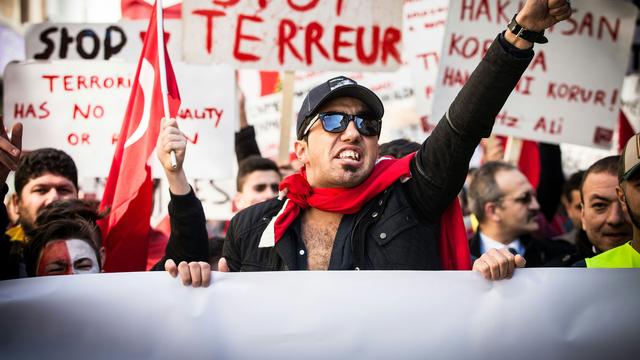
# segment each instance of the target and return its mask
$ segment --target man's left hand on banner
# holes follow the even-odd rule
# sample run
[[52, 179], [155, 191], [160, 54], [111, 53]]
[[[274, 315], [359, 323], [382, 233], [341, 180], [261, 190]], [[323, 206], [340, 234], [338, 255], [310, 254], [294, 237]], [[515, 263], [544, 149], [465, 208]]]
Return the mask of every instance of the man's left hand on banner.
[[489, 250], [474, 262], [472, 271], [480, 272], [487, 280], [499, 280], [509, 278], [511, 278], [516, 268], [523, 268], [526, 263], [524, 257], [518, 254], [515, 255], [505, 248], [500, 250], [494, 249]]

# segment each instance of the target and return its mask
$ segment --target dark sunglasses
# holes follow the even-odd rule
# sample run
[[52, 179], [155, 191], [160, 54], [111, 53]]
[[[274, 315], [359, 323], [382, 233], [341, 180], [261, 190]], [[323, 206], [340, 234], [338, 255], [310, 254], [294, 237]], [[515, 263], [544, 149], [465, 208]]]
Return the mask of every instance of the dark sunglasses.
[[261, 183], [263, 184], [258, 184], [253, 186], [254, 191], [261, 193], [262, 192], [266, 190], [268, 186], [272, 191], [272, 192], [277, 193], [279, 192], [279, 184], [277, 183], [273, 183], [269, 184]]
[[513, 201], [521, 204], [526, 206], [527, 205], [531, 204], [534, 198], [535, 194], [531, 192], [527, 192], [515, 198], [511, 198]]
[[328, 112], [324, 113], [319, 113], [315, 120], [311, 122], [303, 134], [303, 136], [307, 134], [315, 122], [319, 119], [324, 130], [331, 133], [339, 133], [345, 131], [350, 121], [353, 121], [359, 133], [364, 136], [376, 136], [380, 134], [381, 128], [381, 120], [373, 117], [367, 114], [359, 114], [353, 115], [340, 112]]

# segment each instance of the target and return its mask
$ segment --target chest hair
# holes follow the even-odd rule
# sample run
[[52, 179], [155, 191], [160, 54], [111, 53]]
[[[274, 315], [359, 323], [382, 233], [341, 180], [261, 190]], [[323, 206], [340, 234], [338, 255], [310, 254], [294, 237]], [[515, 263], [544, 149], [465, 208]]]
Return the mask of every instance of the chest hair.
[[320, 222], [306, 221], [302, 221], [302, 234], [303, 240], [307, 249], [307, 254], [308, 270], [327, 270], [328, 268], [334, 242], [340, 221]]

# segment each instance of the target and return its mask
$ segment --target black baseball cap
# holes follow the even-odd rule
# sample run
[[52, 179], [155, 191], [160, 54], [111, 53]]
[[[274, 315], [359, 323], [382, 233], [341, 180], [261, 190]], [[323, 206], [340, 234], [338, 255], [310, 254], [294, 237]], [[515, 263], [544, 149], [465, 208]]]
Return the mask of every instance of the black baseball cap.
[[384, 112], [384, 107], [381, 100], [374, 92], [367, 88], [357, 84], [357, 82], [344, 76], [338, 76], [327, 81], [311, 89], [305, 98], [297, 117], [297, 139], [301, 140], [304, 134], [303, 133], [313, 115], [315, 115], [320, 107], [329, 101], [341, 97], [348, 97], [355, 98], [363, 102], [369, 109], [375, 117], [382, 119]]

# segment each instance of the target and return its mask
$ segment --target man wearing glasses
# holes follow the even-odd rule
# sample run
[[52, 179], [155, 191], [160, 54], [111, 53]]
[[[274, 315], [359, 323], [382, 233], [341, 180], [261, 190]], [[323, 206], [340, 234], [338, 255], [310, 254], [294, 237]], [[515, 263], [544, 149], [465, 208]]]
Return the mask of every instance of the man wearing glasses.
[[[401, 270], [471, 269], [470, 258], [463, 229], [460, 236], [460, 213], [454, 200], [465, 180], [470, 159], [481, 138], [489, 136], [497, 114], [533, 57], [532, 42], [546, 42], [542, 31], [571, 16], [571, 8], [566, 0], [529, 0], [511, 22], [508, 30], [500, 34], [440, 122], [418, 152], [398, 160], [378, 159], [378, 139], [384, 110], [380, 99], [370, 90], [345, 77], [333, 78], [311, 90], [298, 114], [295, 153], [305, 167], [302, 171], [282, 180], [279, 197], [245, 209], [231, 220], [219, 269], [235, 271], [320, 270]], [[167, 248], [165, 268], [173, 276], [179, 276], [184, 284], [207, 285], [211, 277], [204, 251], [194, 251], [207, 239], [173, 236]], [[158, 154], [167, 174], [173, 202], [200, 206], [185, 180], [181, 165], [174, 169], [170, 164], [170, 150], [183, 157], [185, 142], [172, 121], [161, 134]], [[505, 250], [474, 267], [489, 279], [508, 278], [516, 266], [524, 266], [524, 259]], [[173, 222], [177, 220], [172, 213], [172, 230], [178, 231]], [[187, 253], [183, 249], [195, 249]]]
[[470, 244], [471, 253], [474, 258], [478, 258], [482, 255], [496, 253], [504, 248], [515, 254], [523, 255], [526, 259], [526, 267], [558, 266], [571, 266], [576, 260], [576, 249], [570, 244], [562, 240], [537, 239], [531, 235], [539, 229], [537, 218], [540, 208], [534, 190], [526, 177], [515, 166], [502, 162], [487, 162], [477, 171], [470, 185], [469, 192], [471, 210], [477, 217], [480, 225]]

